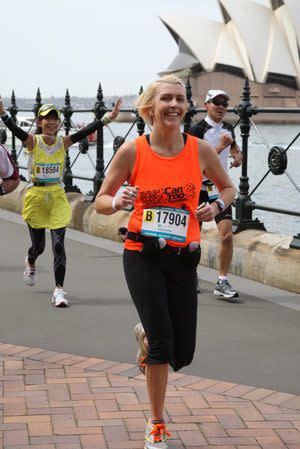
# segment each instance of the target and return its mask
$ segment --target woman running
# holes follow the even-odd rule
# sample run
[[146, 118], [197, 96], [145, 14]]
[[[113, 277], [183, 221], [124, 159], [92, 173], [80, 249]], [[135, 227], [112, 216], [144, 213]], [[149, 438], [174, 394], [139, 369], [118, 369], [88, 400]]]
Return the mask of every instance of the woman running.
[[68, 303], [63, 288], [66, 269], [66, 256], [64, 244], [66, 227], [71, 219], [71, 208], [64, 190], [63, 180], [66, 152], [71, 145], [78, 142], [101, 127], [107, 124], [117, 116], [121, 106], [121, 99], [117, 101], [111, 113], [105, 113], [101, 120], [96, 120], [72, 135], [58, 136], [57, 133], [61, 122], [60, 117], [60, 111], [54, 104], [46, 104], [40, 107], [37, 119], [37, 129], [36, 134], [29, 134], [15, 124], [11, 117], [5, 112], [2, 101], [0, 96], [0, 117], [6, 126], [26, 147], [29, 156], [28, 168], [30, 183], [26, 191], [22, 215], [28, 226], [31, 240], [31, 246], [25, 259], [25, 265], [23, 277], [25, 282], [29, 287], [35, 285], [36, 279], [36, 260], [43, 252], [45, 248], [45, 229], [50, 229], [54, 259], [54, 268], [55, 286], [51, 302], [57, 307], [67, 307]]
[[[146, 429], [145, 449], [166, 449], [168, 432], [164, 420], [163, 413], [169, 365], [176, 371], [191, 363], [195, 348], [197, 312], [197, 267], [200, 257], [200, 238], [199, 221], [210, 221], [233, 201], [235, 189], [223, 168], [215, 151], [205, 141], [181, 132], [181, 124], [187, 109], [185, 87], [178, 77], [170, 75], [151, 83], [137, 101], [137, 108], [142, 118], [153, 127], [150, 134], [141, 136], [130, 142], [125, 142], [118, 151], [96, 198], [95, 208], [98, 213], [109, 215], [129, 205], [135, 205], [130, 217], [123, 259], [126, 280], [141, 321], [135, 328], [135, 335], [139, 343], [138, 360], [139, 367], [146, 377], [151, 413]], [[197, 206], [203, 173], [218, 186], [219, 198], [214, 203]], [[126, 180], [129, 185], [118, 195], [119, 188]]]

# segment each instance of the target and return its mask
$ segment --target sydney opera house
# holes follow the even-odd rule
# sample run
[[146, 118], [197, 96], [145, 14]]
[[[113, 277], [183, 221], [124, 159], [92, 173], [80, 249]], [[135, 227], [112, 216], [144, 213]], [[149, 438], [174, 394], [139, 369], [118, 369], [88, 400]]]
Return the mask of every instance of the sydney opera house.
[[193, 98], [199, 108], [203, 105], [205, 94], [209, 88], [220, 88], [229, 92], [232, 98], [232, 105], [238, 105], [243, 88], [245, 77], [249, 78], [251, 90], [252, 101], [256, 106], [273, 107], [300, 107], [300, 62], [299, 58], [300, 40], [300, 0], [266, 0], [264, 5], [254, 0], [217, 0], [221, 10], [222, 21], [216, 21], [206, 18], [195, 12], [195, 16], [165, 16], [160, 18], [178, 45], [178, 54], [168, 67], [162, 70], [160, 74], [174, 73], [183, 78], [189, 77], [193, 93]]

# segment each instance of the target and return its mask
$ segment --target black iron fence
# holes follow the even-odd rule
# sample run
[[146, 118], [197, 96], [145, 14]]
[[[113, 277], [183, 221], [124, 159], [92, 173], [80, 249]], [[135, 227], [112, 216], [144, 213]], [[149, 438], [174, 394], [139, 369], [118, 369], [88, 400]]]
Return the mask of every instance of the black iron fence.
[[[255, 203], [251, 198], [254, 192], [262, 186], [264, 181], [269, 175], [277, 176], [286, 175], [292, 186], [300, 193], [300, 188], [287, 169], [287, 163], [288, 151], [300, 136], [300, 131], [285, 148], [279, 145], [271, 146], [257, 128], [253, 118], [256, 114], [275, 113], [300, 113], [300, 108], [256, 108], [251, 102], [251, 94], [248, 81], [246, 78], [240, 105], [228, 110], [238, 116], [235, 128], [239, 125], [242, 142], [241, 148], [243, 156], [238, 194], [234, 204], [236, 211], [236, 217], [233, 222], [235, 234], [247, 229], [254, 229], [265, 230], [264, 224], [257, 218], [252, 217], [254, 209], [300, 217], [300, 211], [281, 209]], [[91, 160], [94, 172], [92, 177], [73, 174], [72, 168], [81, 153], [89, 157], [89, 143], [87, 139], [80, 142], [77, 155], [72, 164], [68, 153], [67, 153], [64, 179], [66, 191], [80, 191], [73, 181], [77, 179], [92, 182], [93, 187], [89, 195], [92, 200], [98, 191], [105, 176], [105, 172], [117, 150], [127, 138], [132, 129], [136, 127], [136, 133], [142, 135], [145, 131], [146, 124], [133, 108], [124, 109], [120, 111], [134, 118], [129, 125], [128, 131], [122, 136], [113, 136], [113, 154], [105, 167], [104, 160], [104, 146], [103, 127], [97, 131], [96, 144], [96, 154], [94, 164]], [[254, 188], [249, 193], [248, 160], [248, 147], [251, 126], [255, 128], [268, 150], [268, 170]], [[73, 109], [68, 89], [65, 96], [64, 105], [61, 110], [63, 116], [62, 125], [67, 136], [72, 127], [72, 117], [74, 113], [94, 113], [96, 118], [101, 119], [105, 112], [112, 109], [105, 107], [101, 85], [99, 84], [94, 107], [90, 109]], [[17, 121], [18, 112], [34, 113], [35, 118], [42, 103], [40, 91], [38, 89], [35, 103], [32, 109], [18, 109], [14, 92], [12, 94], [11, 103], [8, 109], [14, 121]], [[188, 79], [186, 89], [189, 108], [184, 121], [184, 131], [188, 131], [196, 114], [206, 111], [205, 109], [197, 108], [193, 104], [191, 86]], [[17, 162], [21, 151], [17, 151], [15, 137], [12, 136], [11, 148], [13, 159]], [[293, 237], [290, 247], [300, 249], [300, 232]], [[5, 141], [5, 130], [0, 128], [0, 140]], [[18, 166], [23, 169], [28, 167]]]

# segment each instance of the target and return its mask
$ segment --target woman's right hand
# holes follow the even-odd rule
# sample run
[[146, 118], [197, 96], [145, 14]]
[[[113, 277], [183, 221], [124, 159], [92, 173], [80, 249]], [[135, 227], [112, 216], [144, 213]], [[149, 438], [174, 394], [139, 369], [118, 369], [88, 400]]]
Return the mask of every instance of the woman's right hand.
[[124, 188], [121, 195], [117, 197], [116, 202], [116, 209], [119, 210], [123, 209], [128, 206], [130, 205], [134, 205], [134, 201], [135, 201], [138, 195], [139, 187], [137, 186], [132, 186], [128, 185], [128, 186]]

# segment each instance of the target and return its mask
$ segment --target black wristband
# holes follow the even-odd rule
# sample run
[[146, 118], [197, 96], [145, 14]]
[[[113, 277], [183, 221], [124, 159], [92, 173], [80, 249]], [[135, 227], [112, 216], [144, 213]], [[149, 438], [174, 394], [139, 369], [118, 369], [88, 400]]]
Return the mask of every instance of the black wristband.
[[2, 117], [1, 117], [3, 122], [8, 129], [19, 139], [23, 142], [28, 138], [28, 133], [26, 132], [21, 128], [15, 124], [11, 117], [8, 116], [8, 114], [6, 114]]
[[70, 135], [70, 140], [71, 138], [72, 143], [76, 143], [80, 141], [84, 138], [91, 134], [101, 127], [105, 126], [104, 125], [102, 121], [96, 119], [85, 127], [81, 129], [75, 133]]
[[6, 192], [3, 186], [0, 186], [0, 196], [2, 196], [6, 194]]

